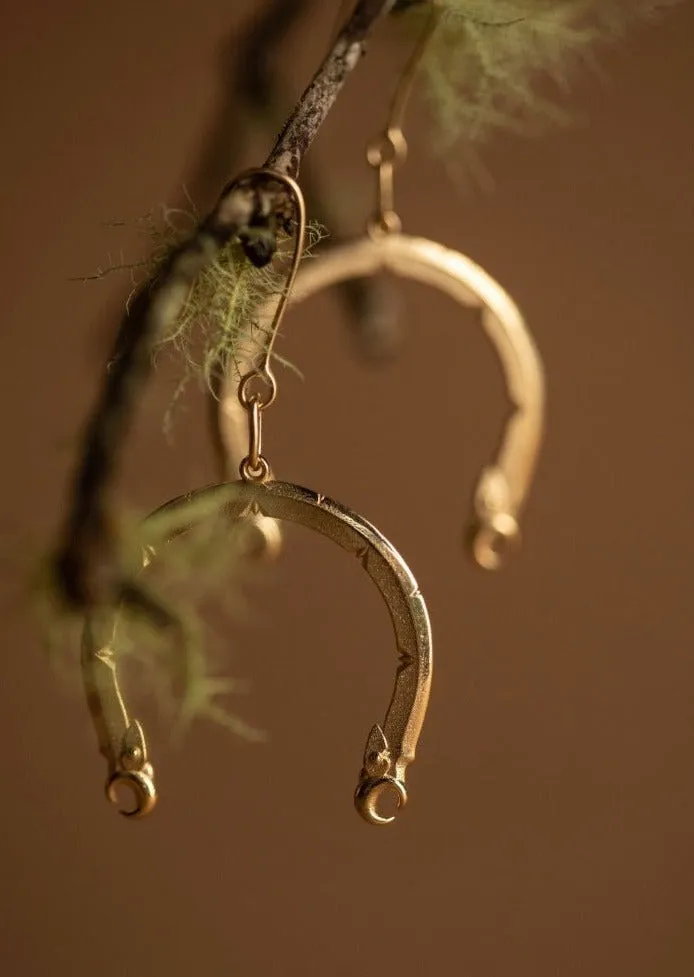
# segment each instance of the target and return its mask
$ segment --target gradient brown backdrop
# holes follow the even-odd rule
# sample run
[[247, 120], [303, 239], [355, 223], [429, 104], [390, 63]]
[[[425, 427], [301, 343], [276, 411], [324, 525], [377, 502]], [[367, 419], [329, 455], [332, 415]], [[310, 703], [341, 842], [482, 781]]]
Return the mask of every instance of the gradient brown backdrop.
[[[252, 746], [202, 725], [177, 749], [161, 724], [151, 729], [162, 802], [148, 822], [126, 824], [102, 800], [103, 768], [81, 698], [64, 691], [47, 668], [22, 602], [19, 576], [57, 524], [78, 429], [93, 398], [115, 317], [128, 285], [122, 279], [86, 286], [67, 281], [137, 246], [137, 233], [104, 226], [179, 199], [216, 110], [219, 42], [256, 4], [151, 0], [147, 3], [26, 0], [4, 9], [1, 42], [3, 231], [2, 534], [14, 541], [4, 591], [1, 701], [0, 972], [9, 975], [228, 977], [462, 974], [475, 977], [687, 977], [694, 972], [694, 740], [693, 461], [694, 241], [692, 6], [689, 2], [603, 60], [606, 78], [584, 77], [569, 102], [577, 124], [538, 140], [500, 139], [484, 156], [497, 188], [491, 195], [455, 189], [426, 148], [429, 129], [421, 104], [410, 125], [412, 158], [401, 179], [399, 200], [407, 228], [461, 248], [498, 276], [525, 309], [548, 366], [550, 418], [546, 448], [525, 523], [525, 549], [504, 575], [485, 575], [460, 556], [459, 531], [476, 475], [495, 445], [506, 406], [497, 365], [474, 320], [437, 293], [406, 285], [406, 348], [391, 371], [366, 370], [355, 359], [333, 298], [324, 294], [290, 319], [282, 349], [306, 373], [304, 384], [288, 373], [267, 433], [272, 461], [281, 475], [326, 492], [361, 510], [398, 544], [423, 586], [435, 628], [436, 672], [430, 713], [410, 780], [411, 803], [393, 828], [371, 830], [356, 817], [350, 800], [366, 733], [387, 704], [395, 661], [386, 613], [357, 564], [307, 532], [293, 531], [286, 556], [254, 599], [254, 617], [230, 638], [229, 672], [252, 680], [251, 693], [234, 702], [241, 715], [270, 731], [269, 744]], [[129, 452], [122, 493], [146, 508], [212, 477], [200, 398], [189, 397], [171, 450], [160, 434], [172, 377], [164, 370], [147, 394]], [[334, 181], [352, 180], [363, 213], [372, 184], [362, 159], [364, 142], [381, 125], [394, 51], [379, 43], [351, 80], [313, 155]], [[329, 4], [284, 51], [289, 101], [302, 89], [325, 46], [334, 12]], [[236, 164], [261, 162], [269, 143], [260, 139]]]

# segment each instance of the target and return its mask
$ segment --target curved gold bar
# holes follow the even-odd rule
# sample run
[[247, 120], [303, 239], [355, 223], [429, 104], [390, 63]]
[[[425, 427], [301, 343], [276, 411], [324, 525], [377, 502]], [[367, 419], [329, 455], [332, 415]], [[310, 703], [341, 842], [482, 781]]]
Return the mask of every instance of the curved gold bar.
[[104, 640], [103, 634], [97, 635], [94, 621], [87, 619], [83, 633], [81, 659], [82, 676], [89, 709], [97, 736], [100, 751], [107, 761], [108, 774], [105, 786], [106, 795], [113, 804], [120, 804], [116, 788], [123, 783], [135, 794], [136, 807], [129, 810], [119, 809], [123, 816], [136, 818], [144, 816], [152, 810], [157, 800], [153, 769], [148, 759], [145, 737], [140, 722], [129, 718], [118, 682], [115, 659], [112, 644], [113, 627], [110, 637]]
[[[400, 233], [372, 235], [330, 249], [318, 259], [304, 262], [299, 272], [290, 301], [291, 305], [341, 281], [389, 272], [438, 288], [466, 307], [480, 309], [482, 326], [498, 353], [512, 410], [504, 429], [496, 461], [482, 471], [474, 495], [474, 526], [472, 552], [479, 565], [490, 570], [502, 566], [507, 545], [518, 541], [518, 518], [528, 496], [542, 440], [545, 399], [544, 373], [540, 356], [520, 311], [506, 291], [491, 276], [469, 258], [438, 243]], [[229, 458], [238, 466], [247, 451], [246, 416], [237, 396], [238, 380], [228, 374], [222, 390], [219, 413], [220, 437]], [[262, 306], [255, 318], [255, 334], [264, 335], [275, 303], [271, 301]]]
[[[383, 824], [394, 820], [380, 816], [377, 809], [378, 800], [386, 786], [393, 786], [400, 807], [406, 802], [405, 775], [407, 765], [413, 761], [429, 698], [432, 672], [432, 638], [427, 608], [414, 577], [400, 555], [378, 530], [358, 514], [321, 494], [284, 482], [250, 483], [239, 481], [207, 487], [172, 500], [153, 512], [143, 523], [142, 541], [150, 559], [156, 558], [156, 549], [204, 519], [221, 513], [236, 521], [252, 512], [257, 516], [294, 522], [319, 532], [356, 557], [376, 585], [390, 613], [399, 658], [393, 694], [382, 725], [375, 724], [369, 734], [355, 797], [356, 810], [370, 823]], [[109, 762], [109, 783], [116, 771], [129, 772], [135, 768], [123, 765], [120, 755], [127, 715], [117, 684], [112, 650], [108, 647], [97, 650], [98, 642], [85, 636], [83, 659], [86, 685], [101, 747]]]

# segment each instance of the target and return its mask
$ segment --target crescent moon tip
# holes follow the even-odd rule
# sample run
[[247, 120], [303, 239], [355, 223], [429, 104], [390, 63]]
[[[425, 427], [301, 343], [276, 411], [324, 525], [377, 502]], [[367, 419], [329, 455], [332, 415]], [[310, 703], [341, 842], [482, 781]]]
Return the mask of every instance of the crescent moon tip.
[[[386, 825], [394, 822], [396, 813], [407, 803], [407, 792], [403, 782], [393, 777], [386, 775], [381, 777], [367, 779], [359, 784], [355, 793], [355, 805], [358, 812], [368, 823], [375, 825]], [[397, 809], [394, 814], [385, 816], [378, 812], [378, 803], [382, 794], [387, 790], [395, 792], [397, 799]]]
[[[134, 771], [116, 772], [106, 784], [106, 795], [110, 802], [116, 806], [120, 815], [129, 819], [139, 819], [150, 813], [156, 804], [157, 798], [156, 789], [151, 778], [143, 773]], [[118, 796], [117, 788], [122, 784], [127, 785], [135, 796], [135, 807], [131, 809], [125, 809], [120, 806], [121, 801]]]

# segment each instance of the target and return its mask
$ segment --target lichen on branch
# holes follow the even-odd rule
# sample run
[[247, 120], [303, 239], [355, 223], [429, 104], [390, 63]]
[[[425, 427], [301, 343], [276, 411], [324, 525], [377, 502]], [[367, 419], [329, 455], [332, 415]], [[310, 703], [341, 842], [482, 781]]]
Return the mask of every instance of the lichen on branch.
[[[236, 239], [230, 240], [201, 271], [192, 284], [176, 319], [167, 324], [153, 344], [153, 362], [163, 353], [172, 354], [180, 368], [180, 380], [164, 421], [165, 430], [169, 429], [174, 406], [190, 380], [197, 380], [203, 390], [215, 397], [218, 382], [229, 373], [234, 374], [238, 361], [248, 365], [250, 351], [243, 345], [252, 340], [254, 352], [262, 348], [263, 341], [254, 318], [256, 309], [281, 294], [286, 282], [285, 258], [289, 259], [293, 251], [292, 240], [283, 234], [273, 238], [277, 261], [258, 267], [246, 259], [242, 244]], [[150, 213], [137, 220], [136, 227], [147, 237], [148, 257], [144, 260], [128, 262], [123, 258], [76, 280], [97, 282], [114, 273], [129, 273], [132, 284], [131, 299], [143, 283], [155, 279], [168, 260], [169, 254], [188, 238], [198, 219], [193, 210], [163, 207], [160, 215]], [[308, 224], [303, 260], [313, 255], [313, 250], [325, 235], [324, 227], [313, 221]]]

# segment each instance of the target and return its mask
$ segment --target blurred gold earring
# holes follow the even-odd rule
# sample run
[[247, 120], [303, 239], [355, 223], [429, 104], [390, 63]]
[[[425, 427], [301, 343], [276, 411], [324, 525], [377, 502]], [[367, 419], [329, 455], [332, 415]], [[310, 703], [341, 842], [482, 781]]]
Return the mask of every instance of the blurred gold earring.
[[[407, 146], [401, 125], [417, 67], [441, 12], [434, 8], [428, 26], [401, 79], [392, 106], [390, 120], [385, 133], [368, 148], [367, 159], [378, 172], [378, 206], [364, 237], [335, 247], [301, 267], [291, 298], [294, 304], [323, 289], [349, 279], [389, 272], [438, 288], [463, 306], [480, 310], [481, 325], [494, 346], [501, 363], [512, 411], [506, 423], [497, 457], [479, 476], [474, 496], [470, 546], [476, 563], [486, 569], [499, 569], [521, 538], [518, 520], [531, 486], [543, 435], [545, 400], [544, 374], [540, 356], [521, 313], [507, 292], [473, 260], [443, 245], [401, 233], [401, 220], [394, 208], [394, 169], [406, 159]], [[238, 465], [243, 455], [245, 438], [243, 409], [238, 398], [238, 382], [230, 373], [223, 379], [219, 411], [220, 437], [229, 461]], [[279, 550], [278, 528], [267, 523], [260, 527], [259, 549], [272, 556]], [[259, 309], [255, 318], [256, 335], [264, 335], [273, 310], [271, 300]]]

